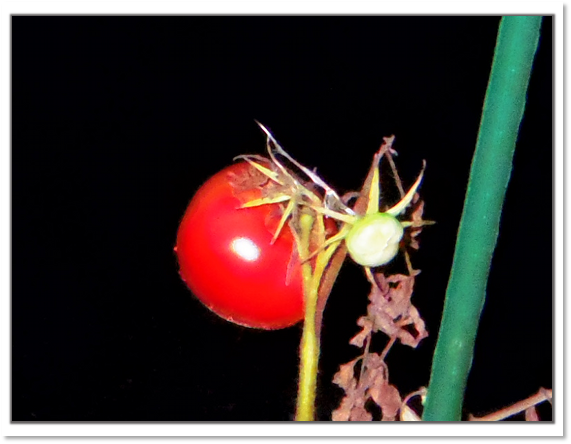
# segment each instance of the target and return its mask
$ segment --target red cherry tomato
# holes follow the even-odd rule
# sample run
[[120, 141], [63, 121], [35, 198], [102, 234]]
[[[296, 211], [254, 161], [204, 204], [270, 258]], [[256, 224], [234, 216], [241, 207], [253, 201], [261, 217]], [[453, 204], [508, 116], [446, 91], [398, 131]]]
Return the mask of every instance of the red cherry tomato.
[[278, 329], [292, 326], [304, 317], [304, 297], [300, 263], [296, 252], [294, 239], [289, 227], [285, 225], [277, 240], [270, 244], [281, 215], [277, 203], [249, 208], [240, 208], [243, 203], [261, 197], [261, 187], [244, 187], [239, 185], [253, 179], [261, 180], [260, 173], [245, 162], [228, 167], [211, 177], [198, 191], [191, 201], [179, 226], [176, 249], [182, 278], [193, 293], [211, 310], [223, 318], [243, 326], [265, 329]]

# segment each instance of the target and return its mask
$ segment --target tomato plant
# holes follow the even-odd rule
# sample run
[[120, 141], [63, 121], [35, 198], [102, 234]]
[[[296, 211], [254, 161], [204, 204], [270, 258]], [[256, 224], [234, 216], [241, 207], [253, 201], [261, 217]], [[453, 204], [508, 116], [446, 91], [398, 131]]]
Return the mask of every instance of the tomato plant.
[[179, 227], [175, 251], [178, 257], [181, 276], [191, 291], [211, 310], [225, 319], [244, 326], [265, 329], [278, 329], [290, 326], [301, 320], [304, 314], [303, 291], [300, 262], [298, 258], [293, 235], [287, 224], [272, 243], [273, 237], [283, 212], [277, 203], [247, 208], [241, 208], [247, 201], [260, 198], [269, 185], [268, 179], [244, 161], [230, 166], [217, 173], [203, 184], [189, 204]]

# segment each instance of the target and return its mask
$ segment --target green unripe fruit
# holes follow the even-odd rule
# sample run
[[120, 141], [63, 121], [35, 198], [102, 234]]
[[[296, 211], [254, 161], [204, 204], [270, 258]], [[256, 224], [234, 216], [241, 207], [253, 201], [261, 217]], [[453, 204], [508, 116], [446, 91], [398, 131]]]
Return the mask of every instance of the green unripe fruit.
[[366, 215], [355, 223], [349, 232], [346, 239], [346, 243], [349, 254], [355, 262], [363, 266], [370, 267], [376, 267], [390, 262], [398, 253], [399, 243], [403, 236], [404, 230], [400, 222], [392, 215], [385, 213], [376, 213]]

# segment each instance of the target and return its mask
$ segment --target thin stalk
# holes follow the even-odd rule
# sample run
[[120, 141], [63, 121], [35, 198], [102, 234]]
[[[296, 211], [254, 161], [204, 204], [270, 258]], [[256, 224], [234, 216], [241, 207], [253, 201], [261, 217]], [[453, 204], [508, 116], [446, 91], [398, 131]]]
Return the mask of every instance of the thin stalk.
[[551, 401], [552, 397], [552, 390], [541, 388], [537, 393], [522, 401], [516, 403], [501, 410], [482, 417], [478, 417], [470, 416], [469, 421], [501, 421], [515, 415], [520, 413], [545, 401]]
[[[300, 367], [296, 414], [295, 421], [313, 421], [314, 417], [317, 373], [319, 356], [319, 342], [316, 334], [315, 319], [319, 281], [315, 282], [310, 260], [302, 263], [302, 272], [304, 284], [305, 308], [304, 325], [300, 348]], [[310, 238], [314, 220], [313, 216], [306, 214], [302, 214], [299, 221], [301, 229], [301, 257], [308, 257]]]
[[501, 19], [490, 78], [485, 99], [479, 133], [471, 168], [464, 208], [459, 228], [453, 264], [446, 294], [442, 321], [434, 357], [423, 417], [424, 421], [460, 421], [465, 387], [473, 357], [473, 350], [480, 316], [485, 300], [485, 294], [490, 265], [497, 239], [502, 208], [506, 190], [511, 172], [514, 149], [525, 105], [527, 89], [534, 56], [538, 45], [541, 16], [506, 16]]
[[[318, 254], [313, 269], [310, 261], [305, 261], [302, 265], [302, 273], [304, 284], [305, 308], [304, 325], [300, 348], [300, 369], [296, 414], [295, 421], [313, 421], [315, 416], [315, 403], [318, 367], [320, 351], [320, 329], [321, 313], [318, 314], [318, 303], [320, 287], [327, 267], [341, 242], [337, 241]], [[320, 223], [322, 229], [322, 219], [315, 219], [311, 214], [301, 214], [299, 222], [301, 230], [300, 243], [300, 257], [309, 257], [309, 247], [314, 222]], [[325, 291], [330, 291], [330, 286]], [[331, 275], [329, 279], [335, 279]]]

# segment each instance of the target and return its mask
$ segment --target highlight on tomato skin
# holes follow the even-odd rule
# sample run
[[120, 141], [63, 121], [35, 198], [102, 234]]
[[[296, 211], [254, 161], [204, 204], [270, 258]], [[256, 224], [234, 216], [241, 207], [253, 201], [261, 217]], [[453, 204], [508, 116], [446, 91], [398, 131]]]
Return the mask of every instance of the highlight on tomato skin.
[[244, 202], [261, 197], [261, 187], [241, 189], [233, 184], [256, 176], [258, 172], [245, 161], [230, 166], [217, 173], [204, 183], [190, 202], [179, 226], [175, 250], [178, 258], [181, 278], [196, 297], [212, 311], [226, 320], [248, 327], [271, 330], [292, 326], [304, 318], [303, 286], [300, 263], [295, 247], [294, 237], [286, 224], [276, 241], [272, 244], [272, 238], [281, 216], [278, 205], [272, 204], [249, 208], [240, 208]]

